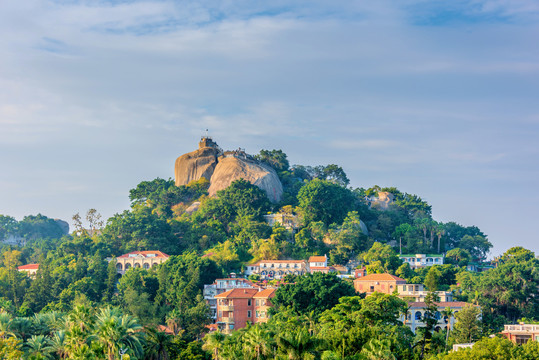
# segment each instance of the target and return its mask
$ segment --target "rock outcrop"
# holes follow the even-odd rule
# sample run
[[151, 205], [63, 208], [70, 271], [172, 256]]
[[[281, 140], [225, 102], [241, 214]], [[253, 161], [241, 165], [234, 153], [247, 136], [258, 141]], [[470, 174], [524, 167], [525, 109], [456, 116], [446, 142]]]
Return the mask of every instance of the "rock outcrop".
[[220, 148], [211, 139], [203, 138], [199, 144], [199, 149], [181, 156], [176, 159], [175, 166], [175, 182], [176, 186], [186, 185], [192, 181], [196, 181], [203, 177], [210, 180], [216, 166], [218, 157], [222, 152]]
[[274, 169], [269, 166], [258, 161], [240, 149], [233, 151], [223, 152], [221, 148], [209, 137], [203, 137], [199, 144], [199, 149], [178, 157], [175, 163], [175, 182], [176, 186], [186, 185], [192, 181], [196, 181], [203, 177], [210, 181], [209, 196], [215, 196], [217, 191], [225, 189], [234, 181], [239, 179], [243, 179], [257, 186], [264, 191], [265, 191], [270, 201], [276, 203], [280, 201], [283, 193], [282, 185]]
[[283, 193], [282, 185], [274, 169], [262, 163], [252, 160], [244, 159], [229, 155], [220, 157], [217, 164], [210, 181], [209, 195], [214, 196], [220, 190], [226, 189], [232, 182], [239, 179], [243, 179], [257, 186], [265, 192], [271, 202], [275, 203], [280, 201]]

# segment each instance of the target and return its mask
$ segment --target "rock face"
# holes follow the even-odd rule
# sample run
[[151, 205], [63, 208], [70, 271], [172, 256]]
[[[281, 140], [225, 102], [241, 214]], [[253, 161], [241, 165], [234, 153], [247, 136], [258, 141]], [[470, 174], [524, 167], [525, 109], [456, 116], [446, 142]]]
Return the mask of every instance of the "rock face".
[[274, 169], [264, 164], [248, 159], [244, 159], [231, 156], [221, 156], [210, 180], [209, 196], [214, 196], [220, 190], [226, 189], [232, 182], [239, 179], [243, 179], [257, 186], [265, 192], [271, 202], [275, 203], [280, 201], [283, 193], [282, 185]]
[[209, 195], [214, 196], [220, 190], [227, 188], [232, 182], [241, 178], [257, 186], [264, 191], [265, 191], [270, 201], [275, 203], [280, 201], [283, 193], [282, 185], [274, 169], [267, 165], [257, 161], [240, 149], [233, 151], [223, 152], [215, 142], [209, 137], [203, 137], [199, 144], [199, 149], [178, 157], [175, 163], [175, 182], [176, 186], [187, 185], [189, 182], [199, 180], [202, 176], [210, 181]]
[[202, 177], [210, 180], [216, 166], [218, 157], [222, 152], [217, 145], [210, 139], [205, 139], [203, 138], [199, 144], [199, 149], [181, 156], [176, 159], [175, 166], [175, 182], [176, 186], [187, 185], [190, 181], [198, 180]]

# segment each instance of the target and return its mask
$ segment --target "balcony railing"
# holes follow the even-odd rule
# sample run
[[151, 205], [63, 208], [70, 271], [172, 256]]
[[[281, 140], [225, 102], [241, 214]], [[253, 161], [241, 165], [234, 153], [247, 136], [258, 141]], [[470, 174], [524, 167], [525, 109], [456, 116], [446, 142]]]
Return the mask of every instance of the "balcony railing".
[[232, 305], [219, 305], [219, 310], [222, 311], [234, 311], [234, 306]]
[[220, 317], [218, 321], [223, 323], [232, 324], [234, 323], [234, 318], [232, 317]]
[[525, 324], [523, 325], [504, 325], [504, 330], [510, 332], [539, 332], [539, 325], [529, 324]]

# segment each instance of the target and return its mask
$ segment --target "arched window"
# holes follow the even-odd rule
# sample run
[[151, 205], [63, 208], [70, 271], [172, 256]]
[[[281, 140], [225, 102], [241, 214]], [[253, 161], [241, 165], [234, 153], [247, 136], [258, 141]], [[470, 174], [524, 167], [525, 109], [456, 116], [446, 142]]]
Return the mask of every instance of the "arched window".
[[123, 269], [123, 267], [121, 263], [117, 263], [116, 266], [116, 267], [118, 271], [122, 271]]
[[143, 269], [149, 269], [150, 267], [151, 266], [147, 263], [144, 263], [143, 265]]
[[261, 275], [265, 276], [266, 274], [267, 276], [267, 272], [265, 270], [261, 272]]
[[142, 266], [138, 263], [135, 263], [134, 266], [135, 268], [139, 268]]
[[415, 320], [421, 320], [422, 316], [421, 312], [420, 311], [416, 311], [415, 316]]
[[126, 263], [125, 266], [125, 270], [129, 270], [127, 269], [131, 268], [131, 264], [130, 263]]

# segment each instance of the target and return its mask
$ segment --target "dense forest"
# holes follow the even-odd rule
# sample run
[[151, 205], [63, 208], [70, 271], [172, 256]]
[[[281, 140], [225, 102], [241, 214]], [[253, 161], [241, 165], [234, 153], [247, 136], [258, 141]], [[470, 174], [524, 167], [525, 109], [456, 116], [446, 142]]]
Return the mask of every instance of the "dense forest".
[[[461, 359], [455, 354], [445, 355], [452, 343], [481, 339], [520, 319], [539, 321], [539, 282], [538, 261], [534, 253], [523, 248], [512, 248], [496, 260], [492, 269], [479, 273], [467, 272], [466, 265], [484, 261], [492, 246], [483, 232], [475, 226], [463, 226], [454, 222], [440, 223], [432, 218], [430, 205], [418, 196], [392, 187], [351, 188], [345, 172], [338, 165], [314, 166], [289, 165], [286, 154], [279, 150], [263, 150], [255, 157], [276, 169], [284, 188], [284, 197], [278, 205], [270, 203], [265, 193], [247, 181], [239, 180], [213, 197], [208, 196], [209, 181], [202, 179], [177, 188], [172, 180], [158, 179], [142, 182], [129, 191], [131, 208], [104, 221], [95, 209], [73, 216], [74, 230], [67, 235], [59, 223], [40, 214], [18, 221], [7, 215], [0, 215], [0, 239], [17, 239], [16, 243], [3, 243], [0, 252], [0, 357], [7, 359], [117, 359], [125, 352], [124, 359], [361, 359]], [[355, 294], [350, 282], [325, 273], [286, 279], [288, 284], [280, 287], [274, 300], [273, 316], [268, 324], [249, 327], [227, 336], [217, 332], [204, 336], [210, 321], [209, 310], [202, 296], [202, 286], [233, 272], [240, 274], [246, 264], [262, 259], [301, 259], [326, 253], [331, 264], [366, 266], [368, 273], [390, 272], [412, 283], [424, 283], [429, 291], [452, 290], [456, 299], [480, 305], [481, 317], [473, 309], [456, 315], [462, 318], [451, 332], [437, 333], [427, 326], [415, 335], [398, 318], [407, 311], [407, 303], [392, 295], [362, 297]], [[134, 250], [160, 250], [172, 256], [160, 266], [150, 269], [131, 269], [121, 278], [117, 274], [113, 258]], [[539, 350], [535, 344], [517, 347], [501, 339], [485, 339], [480, 342], [487, 350], [491, 344], [501, 352], [490, 359], [539, 359]], [[445, 253], [447, 264], [414, 271], [396, 256], [400, 253]], [[262, 216], [272, 213], [285, 213], [297, 219], [297, 228], [293, 231], [277, 224], [270, 228]], [[40, 263], [35, 279], [17, 270], [18, 265]], [[379, 207], [375, 200], [382, 193], [391, 193], [394, 200], [386, 207]], [[173, 335], [162, 332], [162, 325], [172, 329]]]

